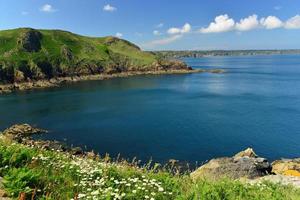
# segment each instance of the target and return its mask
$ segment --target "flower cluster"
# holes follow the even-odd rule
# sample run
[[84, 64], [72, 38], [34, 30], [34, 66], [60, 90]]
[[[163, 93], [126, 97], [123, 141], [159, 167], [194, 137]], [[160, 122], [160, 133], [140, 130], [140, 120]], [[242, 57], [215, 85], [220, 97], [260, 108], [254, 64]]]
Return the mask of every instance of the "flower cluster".
[[166, 190], [161, 182], [153, 178], [148, 178], [144, 175], [138, 174], [123, 176], [117, 172], [116, 168], [121, 167], [115, 164], [112, 164], [74, 156], [70, 159], [67, 155], [63, 154], [55, 159], [40, 154], [40, 155], [32, 159], [38, 161], [45, 165], [55, 168], [55, 170], [69, 170], [73, 171], [74, 179], [75, 179], [74, 188], [78, 192], [74, 199], [89, 199], [93, 200], [102, 199], [144, 199], [148, 200], [163, 199], [170, 199], [172, 192]]

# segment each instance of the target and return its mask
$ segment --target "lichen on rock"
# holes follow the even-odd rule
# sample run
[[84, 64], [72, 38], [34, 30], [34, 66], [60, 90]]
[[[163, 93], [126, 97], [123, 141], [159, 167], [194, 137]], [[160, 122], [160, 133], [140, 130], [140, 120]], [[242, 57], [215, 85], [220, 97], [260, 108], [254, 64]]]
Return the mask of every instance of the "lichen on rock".
[[295, 176], [300, 177], [300, 158], [297, 158], [293, 159], [285, 159], [277, 160], [272, 163], [272, 172], [276, 174], [290, 176]]

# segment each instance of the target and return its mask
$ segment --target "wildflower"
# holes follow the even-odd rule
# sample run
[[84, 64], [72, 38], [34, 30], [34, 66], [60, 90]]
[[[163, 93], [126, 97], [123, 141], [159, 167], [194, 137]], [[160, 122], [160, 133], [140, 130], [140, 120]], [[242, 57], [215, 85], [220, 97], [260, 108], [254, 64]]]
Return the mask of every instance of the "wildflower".
[[135, 190], [131, 191], [135, 194], [137, 191]]
[[90, 194], [93, 195], [96, 196], [94, 195], [99, 195], [99, 191], [97, 190], [95, 191], [94, 191]]
[[158, 190], [159, 192], [163, 192], [165, 190], [161, 187], [159, 187]]
[[149, 196], [147, 195], [146, 194], [145, 199], [149, 199]]
[[82, 198], [86, 196], [85, 194], [80, 194], [79, 193], [78, 198]]

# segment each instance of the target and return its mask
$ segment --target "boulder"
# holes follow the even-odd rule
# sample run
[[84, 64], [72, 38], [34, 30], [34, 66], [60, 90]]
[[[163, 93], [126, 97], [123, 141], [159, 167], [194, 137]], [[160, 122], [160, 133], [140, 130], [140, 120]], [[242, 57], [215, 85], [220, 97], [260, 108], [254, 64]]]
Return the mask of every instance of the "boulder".
[[273, 173], [287, 176], [291, 176], [300, 177], [300, 158], [295, 158], [297, 159], [285, 159], [277, 160], [272, 163], [272, 171]]
[[256, 158], [258, 157], [252, 148], [247, 148], [247, 149], [236, 154], [236, 155], [233, 157], [237, 159], [243, 157], [249, 157]]
[[42, 133], [46, 133], [47, 131], [45, 130], [33, 127], [28, 124], [16, 124], [8, 128], [3, 131], [3, 135], [12, 136], [12, 139], [18, 140], [23, 138], [26, 137], [30, 137], [32, 135]]
[[220, 179], [222, 178], [239, 179], [243, 178], [252, 179], [264, 176], [271, 173], [271, 166], [268, 161], [264, 158], [258, 157], [252, 149], [249, 148], [239, 153], [232, 157], [228, 157], [218, 158], [210, 160], [207, 164], [205, 164], [193, 172], [192, 171], [191, 176], [194, 180], [197, 179], [202, 178], [214, 180]]

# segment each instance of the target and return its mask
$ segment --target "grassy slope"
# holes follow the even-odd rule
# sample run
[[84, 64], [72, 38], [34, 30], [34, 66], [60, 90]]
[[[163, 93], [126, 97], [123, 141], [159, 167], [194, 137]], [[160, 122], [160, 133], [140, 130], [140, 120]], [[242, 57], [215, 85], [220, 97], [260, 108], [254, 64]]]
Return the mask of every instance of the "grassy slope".
[[12, 143], [2, 138], [0, 141], [0, 176], [4, 176], [4, 185], [5, 189], [12, 197], [16, 197], [22, 192], [26, 193], [26, 198], [31, 199], [33, 193], [39, 199], [52, 199], [59, 200], [72, 199], [76, 196], [81, 197], [78, 199], [116, 199], [116, 198], [132, 200], [134, 199], [163, 200], [175, 199], [180, 200], [256, 200], [266, 199], [271, 200], [297, 200], [300, 196], [300, 191], [291, 187], [283, 186], [267, 183], [260, 185], [249, 185], [230, 180], [223, 180], [216, 182], [212, 182], [201, 180], [194, 182], [190, 179], [188, 175], [171, 175], [170, 173], [162, 171], [158, 172], [146, 166], [143, 168], [130, 167], [128, 164], [107, 162], [108, 159], [95, 160], [84, 158], [72, 157], [64, 153], [42, 150], [35, 148]]
[[[113, 37], [94, 38], [77, 35], [69, 32], [57, 30], [36, 30], [24, 28], [10, 30], [0, 31], [0, 81], [17, 81], [15, 80], [9, 80], [12, 73], [16, 76], [19, 72], [19, 79], [23, 79], [20, 75], [25, 75], [25, 79], [40, 79], [44, 77], [63, 76], [75, 74], [77, 75], [86, 74], [91, 74], [104, 71], [107, 72], [118, 70], [131, 70], [147, 70], [152, 68], [157, 61], [156, 57], [150, 53], [141, 51], [139, 48], [130, 42]], [[41, 37], [40, 41], [41, 47], [38, 51], [30, 52], [25, 49], [18, 41], [22, 40], [29, 31], [33, 31], [41, 33]], [[63, 48], [72, 56], [69, 59], [63, 52]], [[12, 77], [15, 79], [18, 77]]]

